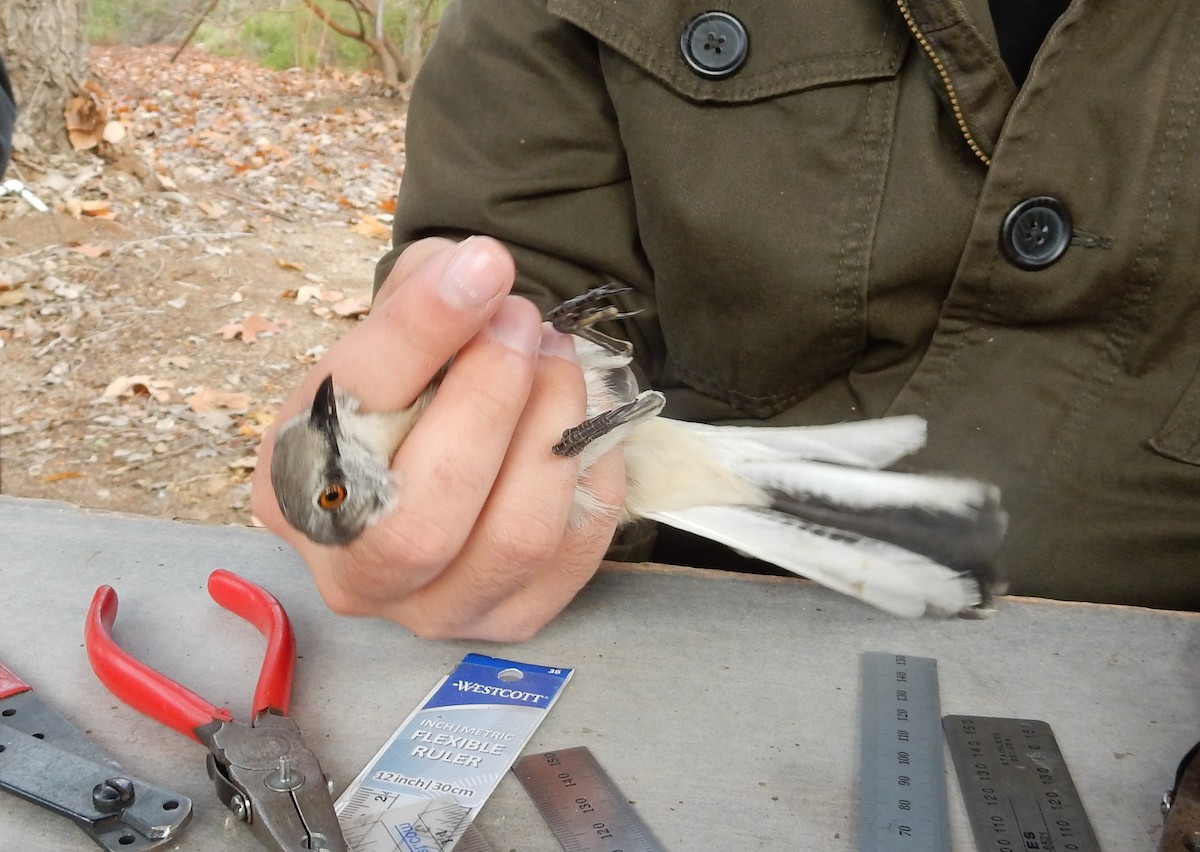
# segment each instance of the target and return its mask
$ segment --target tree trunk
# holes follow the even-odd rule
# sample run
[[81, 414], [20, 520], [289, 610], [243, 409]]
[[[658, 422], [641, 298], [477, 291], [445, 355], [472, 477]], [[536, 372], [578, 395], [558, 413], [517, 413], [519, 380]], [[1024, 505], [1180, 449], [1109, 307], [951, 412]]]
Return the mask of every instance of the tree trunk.
[[69, 99], [81, 92], [83, 83], [88, 76], [83, 25], [84, 0], [0, 0], [0, 52], [4, 56], [15, 92], [19, 113], [14, 142], [18, 151], [31, 148], [44, 153], [72, 150], [68, 139], [64, 110]]

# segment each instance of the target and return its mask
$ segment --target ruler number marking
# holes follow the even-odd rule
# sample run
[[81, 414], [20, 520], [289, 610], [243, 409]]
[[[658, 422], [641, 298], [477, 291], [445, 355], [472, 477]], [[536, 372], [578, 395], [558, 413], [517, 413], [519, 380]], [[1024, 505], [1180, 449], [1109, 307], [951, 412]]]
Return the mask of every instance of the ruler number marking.
[[585, 746], [521, 758], [514, 767], [514, 771], [563, 847], [574, 852], [661, 852], [662, 848], [607, 774]]
[[900, 654], [868, 653], [862, 655], [862, 734], [859, 845], [860, 852], [898, 852], [909, 849], [924, 852], [949, 852], [948, 809], [945, 793], [945, 768], [939, 765], [941, 752], [936, 660]]

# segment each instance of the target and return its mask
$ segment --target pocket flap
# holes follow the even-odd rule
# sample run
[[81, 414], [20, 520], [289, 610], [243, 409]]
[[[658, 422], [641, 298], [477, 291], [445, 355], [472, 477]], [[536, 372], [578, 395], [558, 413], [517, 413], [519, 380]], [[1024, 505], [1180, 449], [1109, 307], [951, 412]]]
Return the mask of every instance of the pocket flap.
[[683, 56], [682, 35], [696, 16], [713, 10], [711, 4], [646, 0], [548, 0], [550, 12], [580, 28], [686, 98], [700, 101], [745, 102], [837, 83], [892, 77], [898, 72], [909, 39], [898, 14], [886, 5], [845, 0], [810, 0], [786, 3], [754, 2], [720, 4], [745, 28], [749, 49], [743, 65], [732, 75], [719, 79], [704, 78], [692, 70]]

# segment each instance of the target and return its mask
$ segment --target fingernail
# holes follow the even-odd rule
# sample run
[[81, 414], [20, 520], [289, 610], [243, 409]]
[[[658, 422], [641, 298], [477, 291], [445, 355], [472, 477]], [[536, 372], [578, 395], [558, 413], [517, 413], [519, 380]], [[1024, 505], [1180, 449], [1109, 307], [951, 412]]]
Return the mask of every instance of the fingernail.
[[440, 286], [443, 297], [452, 306], [462, 310], [474, 309], [482, 306], [497, 296], [504, 288], [504, 271], [499, 267], [495, 253], [489, 250], [483, 238], [473, 236], [468, 238], [456, 246], [451, 257], [440, 278]]
[[561, 358], [572, 363], [578, 363], [578, 358], [572, 335], [563, 333], [556, 330], [551, 323], [543, 323], [541, 329], [541, 337], [539, 351], [543, 354]]
[[491, 338], [522, 354], [531, 354], [538, 348], [541, 338], [541, 325], [536, 312], [529, 308], [524, 299], [509, 296], [499, 307], [489, 323], [488, 330]]

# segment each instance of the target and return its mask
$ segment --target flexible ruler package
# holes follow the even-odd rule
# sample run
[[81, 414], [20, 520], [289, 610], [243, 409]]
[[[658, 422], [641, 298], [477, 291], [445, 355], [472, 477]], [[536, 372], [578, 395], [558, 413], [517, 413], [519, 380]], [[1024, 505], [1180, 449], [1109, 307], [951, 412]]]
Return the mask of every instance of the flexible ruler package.
[[446, 852], [468, 848], [464, 836], [471, 821], [524, 748], [572, 675], [572, 669], [545, 667], [469, 653], [428, 695], [335, 802], [343, 832], [353, 852]]

